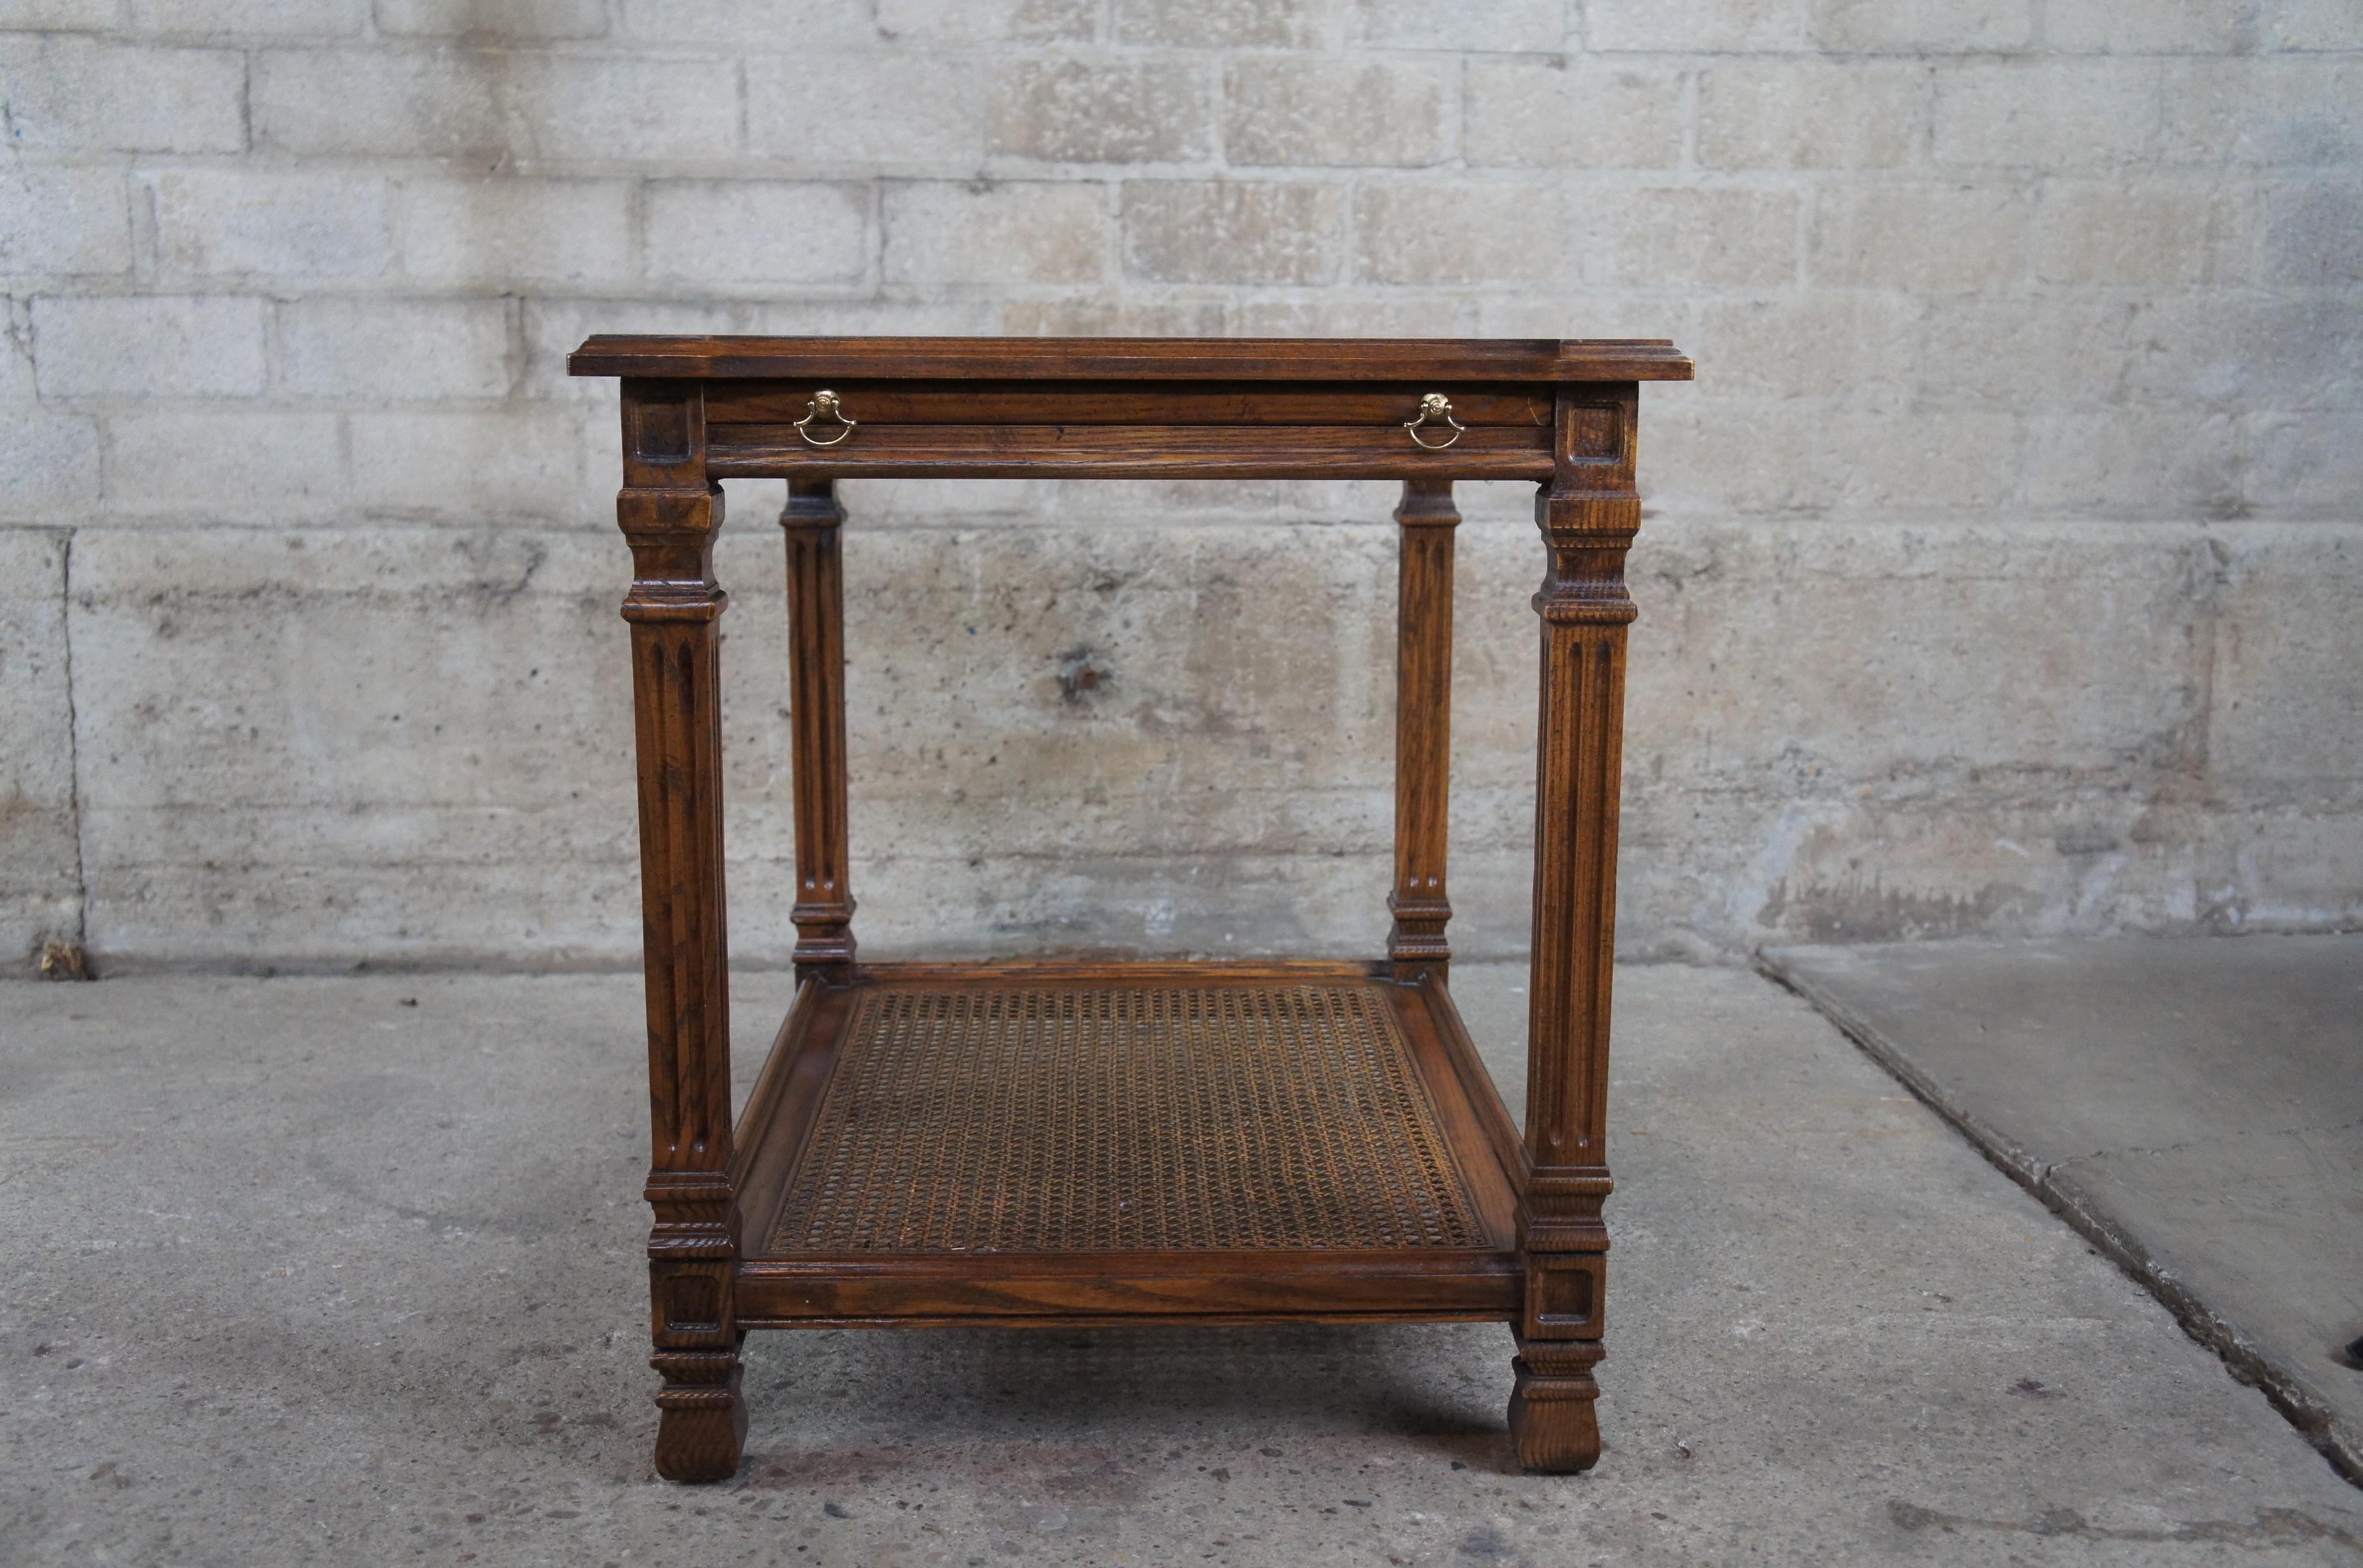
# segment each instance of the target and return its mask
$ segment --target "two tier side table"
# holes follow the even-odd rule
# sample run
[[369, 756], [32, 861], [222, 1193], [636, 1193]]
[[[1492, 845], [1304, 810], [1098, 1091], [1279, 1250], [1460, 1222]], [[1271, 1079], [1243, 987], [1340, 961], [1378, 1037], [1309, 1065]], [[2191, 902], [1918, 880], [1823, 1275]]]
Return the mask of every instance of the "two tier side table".
[[[1623, 564], [1641, 515], [1634, 472], [1638, 382], [1691, 378], [1692, 363], [1664, 340], [1232, 340], [596, 337], [571, 356], [573, 375], [621, 378], [623, 485], [616, 506], [635, 569], [627, 597], [635, 701], [653, 1150], [647, 1187], [660, 1474], [708, 1482], [736, 1474], [747, 1425], [738, 1350], [750, 1329], [1470, 1320], [1509, 1323], [1517, 1343], [1507, 1421], [1523, 1465], [1562, 1473], [1594, 1463], [1605, 1274], [1605, 1112], [1627, 595]], [[1385, 956], [1290, 961], [880, 963], [860, 960], [852, 929], [838, 480], [930, 477], [1401, 480], [1394, 867]], [[1523, 1135], [1489, 1079], [1450, 998], [1446, 862], [1456, 480], [1533, 480], [1543, 560], [1527, 1103]], [[729, 1065], [717, 622], [726, 602], [710, 567], [726, 478], [784, 479], [795, 855], [795, 999], [735, 1124]]]

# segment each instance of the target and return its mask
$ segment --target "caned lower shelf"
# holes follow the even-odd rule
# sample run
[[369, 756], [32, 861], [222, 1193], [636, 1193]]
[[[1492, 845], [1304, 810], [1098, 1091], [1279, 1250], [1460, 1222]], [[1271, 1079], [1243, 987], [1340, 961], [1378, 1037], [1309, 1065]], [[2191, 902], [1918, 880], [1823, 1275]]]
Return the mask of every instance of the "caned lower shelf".
[[1399, 983], [1383, 963], [1199, 964], [864, 966], [849, 984], [806, 984], [755, 1088], [738, 1132], [742, 1252], [737, 1309], [743, 1327], [989, 1319], [1026, 1321], [1510, 1318], [1523, 1281], [1514, 1242], [1515, 1133], [1438, 980]]

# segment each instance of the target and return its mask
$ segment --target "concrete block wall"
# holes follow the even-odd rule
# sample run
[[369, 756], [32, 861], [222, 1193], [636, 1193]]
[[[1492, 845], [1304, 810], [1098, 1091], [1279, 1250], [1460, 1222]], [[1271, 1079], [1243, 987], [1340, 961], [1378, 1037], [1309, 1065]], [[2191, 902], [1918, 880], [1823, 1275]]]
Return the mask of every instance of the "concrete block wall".
[[[79, 942], [99, 966], [628, 962], [638, 938], [613, 390], [564, 378], [563, 353], [590, 330], [1674, 337], [1698, 357], [1699, 383], [1647, 392], [1621, 931], [1627, 954], [1716, 958], [1769, 939], [2356, 926], [2363, 904], [2363, 11], [2344, 0], [0, 0], [0, 952]], [[1382, 929], [1391, 750], [1392, 496], [1381, 485], [849, 484], [855, 883], [872, 950], [1370, 951]], [[1461, 548], [1455, 892], [1463, 952], [1508, 955], [1525, 942], [1537, 549], [1522, 486], [1470, 486]], [[734, 948], [775, 962], [791, 939], [776, 485], [734, 484], [725, 547]]]

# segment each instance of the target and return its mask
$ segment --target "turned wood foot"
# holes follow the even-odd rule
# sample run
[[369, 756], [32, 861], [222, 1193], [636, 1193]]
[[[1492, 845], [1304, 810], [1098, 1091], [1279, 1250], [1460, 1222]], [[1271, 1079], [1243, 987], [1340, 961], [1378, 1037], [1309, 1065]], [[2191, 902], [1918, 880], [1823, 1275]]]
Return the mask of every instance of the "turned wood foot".
[[1594, 1404], [1600, 1389], [1590, 1370], [1605, 1353], [1597, 1342], [1539, 1342], [1522, 1340], [1514, 1364], [1515, 1382], [1508, 1408], [1509, 1428], [1522, 1468], [1536, 1472], [1565, 1474], [1586, 1471], [1598, 1461], [1602, 1447]]
[[749, 1415], [741, 1391], [742, 1367], [736, 1351], [715, 1353], [659, 1353], [650, 1363], [667, 1380], [656, 1397], [660, 1415], [653, 1464], [661, 1477], [674, 1482], [701, 1483], [730, 1479], [738, 1470]]

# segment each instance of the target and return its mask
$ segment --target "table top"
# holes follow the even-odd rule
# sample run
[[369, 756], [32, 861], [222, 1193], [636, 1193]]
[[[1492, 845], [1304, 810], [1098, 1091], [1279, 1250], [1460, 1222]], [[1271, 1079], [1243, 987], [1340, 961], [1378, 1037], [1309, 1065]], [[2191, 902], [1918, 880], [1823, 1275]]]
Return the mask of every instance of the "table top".
[[1503, 382], [1689, 381], [1693, 363], [1664, 339], [1510, 339], [1195, 338], [860, 337], [812, 337], [599, 335], [588, 337], [569, 359], [570, 374], [679, 380], [792, 378], [1358, 381], [1451, 379]]

